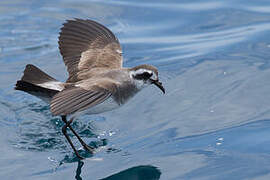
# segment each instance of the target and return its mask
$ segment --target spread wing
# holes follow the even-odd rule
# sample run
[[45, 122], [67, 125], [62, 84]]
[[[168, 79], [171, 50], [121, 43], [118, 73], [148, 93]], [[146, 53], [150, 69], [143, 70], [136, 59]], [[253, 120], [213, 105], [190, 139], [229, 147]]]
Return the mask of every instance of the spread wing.
[[121, 47], [118, 40], [114, 34], [108, 29], [104, 26], [94, 21], [90, 20], [74, 19], [76, 20], [68, 20], [61, 29], [59, 40], [59, 46], [60, 52], [63, 57], [64, 62], [67, 68], [69, 75], [67, 82], [74, 82], [84, 79], [80, 78], [80, 74], [83, 74], [91, 69], [96, 68], [122, 68], [122, 52]]
[[70, 88], [62, 91], [56, 94], [53, 98], [50, 105], [52, 114], [55, 115], [66, 115], [85, 110], [103, 102], [107, 99], [112, 95], [109, 91], [98, 91], [86, 90], [82, 88], [76, 87], [72, 88]]

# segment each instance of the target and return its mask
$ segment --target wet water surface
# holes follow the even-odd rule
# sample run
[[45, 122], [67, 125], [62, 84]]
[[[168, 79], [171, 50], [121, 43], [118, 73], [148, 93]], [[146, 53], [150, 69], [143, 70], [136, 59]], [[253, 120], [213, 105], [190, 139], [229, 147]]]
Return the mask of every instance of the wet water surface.
[[[76, 1], [66, 0], [53, 1], [15, 0], [1, 0], [0, 5], [0, 130], [1, 134], [0, 139], [0, 179], [104, 179], [108, 180], [121, 179], [186, 179], [191, 180], [233, 179], [268, 180], [270, 176], [270, 83], [269, 79], [270, 75], [270, 3], [266, 1], [224, 1], [142, 1], [92, 1], [80, 0]], [[92, 116], [81, 116], [73, 124], [74, 129], [80, 134], [87, 143], [96, 148], [96, 152], [93, 156], [83, 150], [77, 142], [76, 146], [82, 155], [87, 158], [79, 163], [61, 132], [63, 123], [59, 117], [52, 117], [49, 106], [40, 100], [27, 94], [13, 90], [16, 80], [20, 78], [26, 64], [34, 64], [58, 80], [66, 81], [67, 73], [58, 50], [58, 33], [64, 21], [73, 18], [88, 18], [93, 19], [107, 26], [115, 33], [122, 45], [125, 66], [130, 67], [140, 64], [153, 64], [159, 68], [161, 80], [166, 88], [166, 96], [155, 87], [150, 87], [141, 92], [123, 107], [114, 111]]]

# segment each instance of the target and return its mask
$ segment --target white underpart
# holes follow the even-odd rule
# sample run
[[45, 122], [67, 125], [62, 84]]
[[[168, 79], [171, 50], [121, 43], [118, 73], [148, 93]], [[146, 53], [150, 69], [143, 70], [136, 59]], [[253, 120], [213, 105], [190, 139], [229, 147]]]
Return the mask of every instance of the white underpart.
[[[61, 91], [65, 88], [62, 85], [62, 83], [58, 81], [49, 81], [49, 82], [37, 84], [36, 85], [41, 87], [53, 90]], [[39, 98], [45, 102], [49, 104], [50, 104], [51, 99], [50, 97], [46, 97], [38, 94], [36, 95], [35, 96]]]
[[65, 88], [62, 86], [62, 83], [58, 81], [49, 81], [49, 82], [38, 84], [37, 85], [45, 88], [55, 90], [61, 91]]

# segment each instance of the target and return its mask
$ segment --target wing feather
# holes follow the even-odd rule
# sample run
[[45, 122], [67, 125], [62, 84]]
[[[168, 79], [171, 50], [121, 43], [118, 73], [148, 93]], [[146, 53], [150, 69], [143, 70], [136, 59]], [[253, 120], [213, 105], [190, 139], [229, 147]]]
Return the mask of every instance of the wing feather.
[[69, 77], [67, 82], [76, 82], [82, 80], [80, 77], [87, 77], [85, 76], [80, 76], [80, 73], [85, 72], [85, 70], [90, 70], [94, 68], [121, 68], [122, 64], [121, 47], [118, 40], [112, 32], [104, 26], [94, 21], [90, 20], [74, 19], [76, 20], [68, 20], [63, 26], [60, 33], [59, 40], [59, 48], [65, 64], [69, 73]]
[[82, 88], [76, 87], [73, 88], [70, 88], [62, 91], [56, 94], [53, 98], [50, 105], [53, 115], [65, 115], [72, 114], [76, 112], [79, 112], [92, 107], [103, 102], [112, 95], [109, 91], [104, 90], [100, 91], [86, 90]]

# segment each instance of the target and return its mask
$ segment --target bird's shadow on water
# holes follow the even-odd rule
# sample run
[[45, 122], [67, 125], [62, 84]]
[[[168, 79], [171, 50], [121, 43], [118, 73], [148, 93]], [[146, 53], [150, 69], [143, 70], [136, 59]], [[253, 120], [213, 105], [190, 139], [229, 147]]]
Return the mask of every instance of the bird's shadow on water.
[[[139, 165], [141, 166], [137, 166], [129, 168], [114, 174], [104, 178], [100, 179], [101, 180], [143, 180], [156, 180], [160, 179], [161, 172], [157, 167], [149, 165]], [[75, 178], [77, 180], [81, 180], [83, 179], [81, 176], [82, 168], [84, 164], [84, 162], [80, 161], [78, 161]]]
[[129, 168], [117, 173], [105, 178], [99, 180], [101, 180], [139, 180], [156, 180], [160, 179], [161, 173], [161, 172], [157, 167], [149, 165], [140, 165], [142, 166], [137, 166]]
[[82, 168], [84, 164], [82, 161], [78, 161], [78, 165], [76, 171], [75, 179], [78, 180], [82, 180], [81, 174]]

